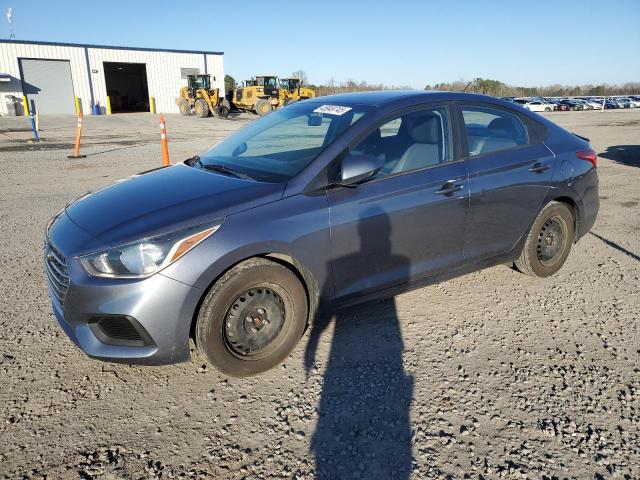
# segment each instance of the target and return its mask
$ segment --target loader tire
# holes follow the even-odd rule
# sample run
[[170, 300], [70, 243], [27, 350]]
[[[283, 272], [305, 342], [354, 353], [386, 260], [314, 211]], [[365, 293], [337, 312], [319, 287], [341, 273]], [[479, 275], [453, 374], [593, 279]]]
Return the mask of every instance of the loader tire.
[[196, 100], [194, 106], [196, 116], [200, 118], [205, 118], [209, 116], [209, 109], [207, 104], [205, 100], [201, 98]]
[[191, 111], [191, 107], [186, 99], [184, 99], [179, 102], [179, 110], [181, 115], [185, 116], [189, 116], [193, 113]]
[[273, 109], [273, 107], [270, 101], [266, 99], [260, 99], [256, 102], [255, 106], [255, 110], [258, 115], [263, 116], [267, 115], [269, 112], [270, 114]]
[[218, 118], [227, 119], [229, 115], [231, 110], [229, 101], [227, 99], [223, 99], [217, 106], [215, 110], [215, 113]]

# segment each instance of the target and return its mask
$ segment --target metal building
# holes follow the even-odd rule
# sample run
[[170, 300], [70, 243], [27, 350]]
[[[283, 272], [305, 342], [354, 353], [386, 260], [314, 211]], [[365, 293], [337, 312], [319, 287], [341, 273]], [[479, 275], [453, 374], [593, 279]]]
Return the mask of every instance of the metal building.
[[21, 101], [16, 108], [17, 114], [23, 113], [22, 98], [26, 96], [30, 105], [34, 105], [41, 114], [76, 113], [76, 96], [84, 114], [91, 114], [93, 105], [98, 105], [104, 114], [109, 96], [112, 113], [140, 111], [150, 111], [150, 97], [155, 98], [156, 112], [179, 112], [175, 100], [189, 73], [203, 73], [212, 75], [213, 85], [224, 91], [223, 52], [213, 52], [176, 50], [11, 40], [0, 40], [0, 115], [10, 114], [11, 99], [15, 97]]

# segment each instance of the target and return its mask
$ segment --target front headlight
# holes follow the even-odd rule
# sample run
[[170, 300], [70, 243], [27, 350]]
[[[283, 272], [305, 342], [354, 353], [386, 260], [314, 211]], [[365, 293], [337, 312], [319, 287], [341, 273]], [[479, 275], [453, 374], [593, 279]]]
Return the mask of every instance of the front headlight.
[[116, 278], [140, 278], [147, 277], [159, 271], [178, 259], [219, 229], [222, 221], [217, 222], [144, 239], [119, 247], [79, 257], [79, 261], [85, 270], [91, 275], [99, 277]]

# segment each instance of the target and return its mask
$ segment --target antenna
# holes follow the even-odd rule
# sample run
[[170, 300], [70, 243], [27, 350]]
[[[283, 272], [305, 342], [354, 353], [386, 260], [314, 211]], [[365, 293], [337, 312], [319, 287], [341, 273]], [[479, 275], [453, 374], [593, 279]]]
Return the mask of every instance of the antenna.
[[7, 11], [6, 16], [9, 27], [9, 31], [10, 35], [9, 34], [9, 39], [15, 39], [15, 36], [13, 28], [13, 14], [12, 9], [10, 6]]

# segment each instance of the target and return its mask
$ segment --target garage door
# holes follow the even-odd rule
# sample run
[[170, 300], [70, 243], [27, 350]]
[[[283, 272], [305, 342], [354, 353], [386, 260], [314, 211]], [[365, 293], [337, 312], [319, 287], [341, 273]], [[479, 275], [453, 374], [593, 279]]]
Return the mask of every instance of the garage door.
[[24, 89], [31, 107], [33, 99], [40, 114], [46, 114], [75, 113], [75, 103], [73, 86], [69, 61], [57, 60], [27, 59], [19, 59]]

